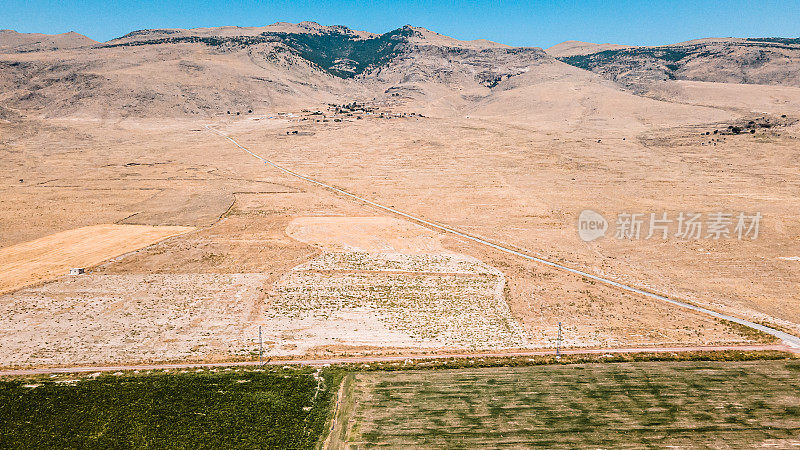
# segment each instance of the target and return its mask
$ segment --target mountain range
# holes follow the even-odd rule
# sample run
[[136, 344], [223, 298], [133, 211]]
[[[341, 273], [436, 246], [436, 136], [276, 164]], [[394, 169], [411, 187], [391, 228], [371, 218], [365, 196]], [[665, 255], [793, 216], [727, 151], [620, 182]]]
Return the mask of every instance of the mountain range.
[[270, 111], [352, 101], [373, 102], [441, 114], [512, 114], [529, 119], [537, 116], [535, 108], [553, 108], [570, 101], [584, 102], [592, 98], [645, 96], [663, 90], [660, 85], [677, 80], [800, 87], [800, 38], [705, 39], [657, 47], [643, 47], [568, 41], [545, 50], [534, 47], [513, 47], [485, 40], [461, 41], [421, 28], [408, 25], [379, 35], [338, 26], [324, 26], [313, 22], [277, 23], [264, 27], [235, 27], [139, 30], [101, 44], [77, 33], [46, 35], [0, 30], [0, 103], [12, 109], [50, 117], [75, 116], [104, 117], [211, 117], [235, 111]]

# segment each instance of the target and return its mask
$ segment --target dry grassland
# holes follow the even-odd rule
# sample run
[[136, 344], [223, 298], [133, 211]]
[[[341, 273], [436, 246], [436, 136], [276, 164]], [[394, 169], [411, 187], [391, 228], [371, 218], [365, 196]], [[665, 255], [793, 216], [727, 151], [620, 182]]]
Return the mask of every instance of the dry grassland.
[[[248, 148], [286, 166], [381, 203], [498, 242], [506, 243], [564, 264], [755, 321], [769, 323], [800, 333], [797, 281], [800, 276], [800, 224], [797, 171], [800, 129], [797, 124], [746, 135], [710, 137], [700, 134], [727, 127], [727, 122], [677, 127], [606, 126], [588, 121], [575, 130], [566, 122], [561, 130], [537, 122], [508, 124], [498, 120], [468, 119], [395, 120], [378, 128], [367, 122], [325, 127], [309, 125], [317, 134], [270, 142], [268, 133], [243, 123], [230, 127], [230, 133]], [[758, 240], [704, 239], [695, 241], [678, 239], [618, 240], [612, 236], [617, 214], [625, 212], [655, 213], [668, 212], [673, 219], [681, 212], [718, 212], [763, 214]], [[578, 213], [587, 207], [603, 213], [613, 227], [607, 237], [589, 244], [580, 240], [576, 230]], [[791, 117], [799, 102], [785, 104], [781, 98], [775, 103], [759, 102], [775, 119], [784, 108]], [[776, 88], [749, 87], [743, 90], [755, 98], [768, 97]], [[729, 97], [719, 98], [721, 87], [708, 91], [707, 102], [727, 102]], [[794, 98], [787, 90], [782, 98]], [[553, 297], [547, 303], [562, 303]]]
[[[200, 228], [101, 265], [85, 282], [94, 286], [85, 292], [64, 281], [0, 297], [1, 304], [30, 313], [24, 324], [31, 333], [45, 333], [61, 321], [62, 353], [77, 361], [118, 357], [123, 345], [95, 354], [80, 330], [93, 321], [120, 325], [116, 332], [142, 347], [125, 355], [128, 360], [191, 357], [221, 358], [253, 351], [252, 327], [266, 326], [271, 354], [428, 350], [453, 346], [517, 346], [523, 334], [528, 346], [553, 346], [559, 320], [568, 346], [610, 346], [747, 342], [751, 339], [717, 320], [609, 288], [387, 217], [383, 213], [278, 172], [190, 120], [50, 120], [29, 118], [0, 124], [0, 246], [7, 247], [76, 228], [106, 223]], [[635, 103], [635, 96], [614, 95], [621, 115], [611, 120], [596, 99], [577, 99], [562, 116], [542, 116], [544, 109], [503, 119], [477, 111], [472, 115], [324, 123], [245, 118], [214, 123], [251, 150], [290, 168], [387, 205], [575, 267], [746, 318], [800, 332], [797, 283], [800, 273], [800, 221], [797, 188], [798, 125], [746, 135], [720, 137], [713, 146], [703, 132], [724, 127], [733, 118], [755, 113], [742, 98], [727, 94], [726, 86], [683, 83], [676, 86], [674, 105], [662, 112]], [[577, 214], [584, 208], [596, 209], [613, 222], [618, 212], [760, 211], [764, 217], [761, 237], [754, 241], [615, 240], [612, 236], [587, 244], [575, 233]], [[208, 327], [173, 308], [181, 295], [202, 297], [208, 320], [237, 325], [219, 332], [221, 342], [192, 350]], [[747, 86], [740, 92], [761, 99], [753, 105], [775, 116], [798, 114], [795, 91]], [[47, 364], [68, 359], [45, 356], [21, 344], [1, 357], [6, 363]], [[92, 313], [63, 306], [93, 298], [92, 288], [103, 292], [120, 307]], [[189, 324], [167, 350], [157, 323], [173, 320]], [[219, 290], [217, 275], [243, 278], [248, 287]], [[153, 274], [142, 306], [133, 286]], [[516, 323], [521, 333], [502, 333], [502, 322]], [[443, 324], [456, 317], [464, 325], [453, 331]], [[669, 126], [671, 110], [681, 113], [677, 125]], [[230, 303], [237, 294], [244, 304], [240, 311]], [[695, 97], [703, 108], [682, 108]], [[481, 337], [473, 331], [482, 327], [492, 331]], [[563, 89], [556, 79], [548, 86]]]

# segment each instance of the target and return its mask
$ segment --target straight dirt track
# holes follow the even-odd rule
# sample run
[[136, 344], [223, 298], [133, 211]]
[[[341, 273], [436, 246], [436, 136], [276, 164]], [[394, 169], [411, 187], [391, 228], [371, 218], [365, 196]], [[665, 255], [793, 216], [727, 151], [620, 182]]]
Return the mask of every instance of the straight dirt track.
[[[239, 367], [269, 365], [274, 366], [292, 365], [307, 366], [319, 366], [341, 364], [351, 364], [387, 362], [414, 360], [482, 358], [525, 357], [554, 355], [555, 351], [551, 349], [519, 352], [462, 353], [426, 355], [388, 356], [371, 356], [347, 358], [279, 360], [208, 363], [190, 363], [100, 366], [83, 366], [4, 370], [0, 371], [0, 376], [25, 376], [46, 374], [100, 372], [161, 370], [219, 367]], [[580, 355], [650, 353], [680, 353], [706, 351], [786, 351], [800, 354], [800, 350], [784, 345], [754, 345], [750, 346], [714, 346], [668, 347], [613, 348], [597, 349], [566, 349], [559, 352], [564, 355]]]

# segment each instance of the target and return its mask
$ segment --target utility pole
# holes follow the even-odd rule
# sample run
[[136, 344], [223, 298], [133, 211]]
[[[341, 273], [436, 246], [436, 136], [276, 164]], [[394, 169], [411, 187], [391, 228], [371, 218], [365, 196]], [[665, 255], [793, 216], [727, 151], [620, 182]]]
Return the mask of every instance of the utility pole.
[[558, 322], [558, 330], [557, 345], [557, 349], [556, 358], [560, 360], [560, 349], [562, 338], [562, 333], [561, 322]]
[[259, 366], [262, 366], [263, 344], [262, 346], [262, 326], [259, 326]]

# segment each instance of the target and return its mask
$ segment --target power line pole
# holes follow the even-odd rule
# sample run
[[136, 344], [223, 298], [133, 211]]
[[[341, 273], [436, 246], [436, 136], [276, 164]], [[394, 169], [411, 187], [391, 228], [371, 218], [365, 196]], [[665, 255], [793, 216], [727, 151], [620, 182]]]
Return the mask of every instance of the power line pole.
[[556, 358], [560, 360], [560, 349], [562, 338], [562, 331], [561, 322], [558, 322], [558, 330], [557, 345], [557, 349]]
[[259, 366], [262, 366], [263, 344], [262, 346], [262, 326], [259, 326]]

